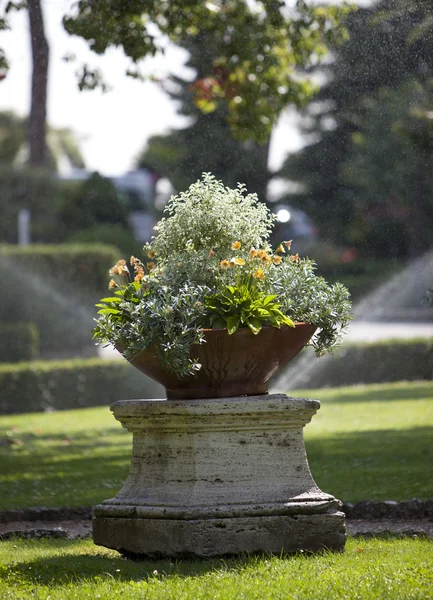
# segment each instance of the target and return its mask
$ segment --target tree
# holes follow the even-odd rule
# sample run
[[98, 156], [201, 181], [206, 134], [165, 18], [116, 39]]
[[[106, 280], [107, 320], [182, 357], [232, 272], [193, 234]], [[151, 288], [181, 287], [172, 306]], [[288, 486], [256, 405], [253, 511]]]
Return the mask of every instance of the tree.
[[[30, 153], [28, 142], [28, 119], [20, 117], [11, 112], [0, 112], [0, 166], [21, 166], [29, 161], [27, 159]], [[67, 159], [73, 168], [85, 168], [84, 160], [79, 149], [79, 145], [74, 132], [66, 128], [53, 128], [48, 125], [46, 137], [47, 139], [47, 153], [45, 164], [51, 170], [57, 171], [59, 161], [63, 159]]]
[[[32, 66], [31, 94], [30, 111], [27, 136], [29, 148], [29, 165], [33, 167], [46, 167], [49, 159], [46, 141], [46, 114], [49, 56], [49, 46], [46, 38], [41, 0], [26, 0], [17, 2], [7, 1], [3, 14], [0, 18], [0, 30], [9, 29], [8, 16], [11, 11], [24, 9], [28, 10]], [[9, 65], [8, 60], [3, 49], [0, 48], [0, 80], [5, 78]]]
[[29, 120], [29, 132], [28, 136], [29, 148], [29, 165], [33, 167], [41, 167], [46, 166], [47, 162], [46, 125], [46, 114], [49, 56], [49, 48], [45, 33], [44, 23], [42, 9], [40, 0], [27, 0], [30, 30], [30, 36], [32, 56], [32, 69], [31, 102]]
[[[235, 140], [227, 119], [227, 108], [221, 105], [214, 111], [207, 113], [200, 110], [194, 101], [194, 91], [191, 87], [191, 82], [177, 77], [172, 77], [170, 97], [181, 103], [179, 112], [193, 121], [185, 128], [172, 130], [169, 134], [153, 136], [139, 157], [138, 167], [150, 167], [161, 175], [169, 178], [176, 190], [186, 189], [192, 180], [200, 178], [203, 172], [211, 172], [229, 186], [235, 187], [238, 181], [245, 183], [249, 192], [256, 192], [264, 201], [269, 178], [268, 165], [269, 137], [266, 143], [260, 144], [252, 140]], [[198, 34], [181, 45], [191, 54], [187, 66], [195, 70], [195, 80], [201, 80], [211, 68], [215, 55], [212, 40], [207, 40]]]
[[[153, 55], [161, 48], [161, 37], [167, 37], [177, 45], [198, 36], [212, 42], [214, 55], [209, 72], [194, 83], [196, 105], [205, 112], [211, 112], [223, 103], [227, 109], [226, 117], [233, 131], [240, 138], [266, 142], [280, 111], [290, 103], [301, 105], [313, 94], [314, 87], [306, 69], [320, 60], [326, 52], [327, 45], [343, 38], [346, 32], [339, 25], [342, 16], [348, 12], [348, 6], [308, 6], [305, 0], [297, 0], [295, 8], [289, 8], [284, 0], [213, 0], [201, 3], [196, 0], [172, 0], [166, 3], [159, 0], [133, 0], [126, 3], [122, 0], [80, 0], [75, 15], [65, 17], [64, 24], [66, 30], [87, 40], [92, 50], [101, 55], [110, 47], [119, 45], [135, 66], [128, 73], [138, 77], [137, 63], [146, 56]], [[82, 75], [82, 84], [94, 87], [98, 82], [99, 74], [85, 66]]]
[[[384, 8], [390, 7], [388, 2], [382, 2], [373, 8], [363, 9], [349, 15], [346, 23], [349, 33], [349, 40], [334, 50], [333, 60], [324, 70], [327, 80], [314, 100], [304, 112], [303, 128], [309, 139], [309, 144], [298, 153], [288, 157], [282, 170], [282, 175], [303, 185], [303, 193], [286, 196], [286, 200], [305, 209], [316, 221], [324, 235], [336, 242], [360, 245], [364, 251], [373, 251], [372, 237], [375, 233], [362, 222], [357, 196], [361, 191], [343, 167], [348, 160], [352, 151], [359, 151], [352, 143], [359, 132], [367, 131], [371, 116], [369, 110], [378, 97], [381, 89], [398, 90], [406, 82], [417, 80], [422, 86], [433, 73], [433, 38], [427, 35], [408, 42], [410, 34], [424, 18], [424, 13], [414, 12], [384, 17]], [[384, 164], [391, 151], [389, 147], [381, 163], [383, 168], [392, 168], [392, 160]], [[384, 228], [381, 232], [382, 239], [386, 237], [387, 232]]]
[[[344, 29], [339, 26], [341, 16], [349, 10], [347, 6], [308, 6], [305, 0], [297, 0], [295, 8], [290, 9], [283, 0], [211, 0], [205, 3], [194, 0], [129, 0], [79, 0], [75, 14], [65, 16], [64, 25], [67, 32], [85, 38], [94, 52], [102, 54], [110, 47], [119, 45], [134, 64], [127, 74], [138, 77], [137, 63], [145, 57], [156, 55], [163, 35], [176, 44], [199, 34], [214, 42], [216, 50], [215, 59], [207, 76], [195, 82], [195, 101], [204, 112], [215, 110], [220, 102], [226, 105], [228, 122], [239, 137], [266, 142], [281, 110], [290, 103], [303, 104], [313, 93], [314, 87], [306, 72], [301, 78], [299, 71], [317, 63], [326, 52], [327, 45], [344, 37]], [[31, 164], [44, 164], [46, 154], [44, 143], [46, 90], [48, 66], [48, 45], [45, 37], [40, 0], [29, 0], [27, 4], [23, 2], [7, 2], [6, 15], [13, 8], [28, 7], [32, 39], [33, 72], [32, 103], [29, 133]], [[80, 88], [102, 86], [100, 74], [84, 65], [81, 72]], [[0, 27], [7, 26], [7, 20], [3, 17]], [[0, 66], [5, 63], [0, 54]]]

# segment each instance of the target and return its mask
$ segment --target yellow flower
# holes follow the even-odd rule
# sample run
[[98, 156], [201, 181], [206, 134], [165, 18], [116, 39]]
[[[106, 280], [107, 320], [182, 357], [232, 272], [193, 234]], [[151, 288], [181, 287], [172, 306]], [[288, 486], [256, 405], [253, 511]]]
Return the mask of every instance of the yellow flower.
[[242, 266], [245, 265], [245, 260], [241, 258], [235, 258], [235, 264], [238, 265]]
[[225, 270], [225, 269], [229, 268], [230, 264], [229, 261], [225, 260], [222, 260], [220, 263], [220, 267]]
[[130, 258], [130, 264], [131, 266], [134, 265], [137, 260], [133, 255]]
[[241, 242], [237, 241], [233, 242], [231, 247], [233, 250], [237, 250], [241, 248]]
[[147, 257], [151, 259], [155, 258], [156, 254], [152, 249], [148, 249], [147, 253]]
[[149, 270], [151, 270], [155, 269], [156, 265], [154, 262], [148, 262], [146, 265]]
[[285, 250], [282, 244], [280, 243], [278, 247], [275, 252], [278, 253], [285, 253]]
[[116, 283], [112, 278], [109, 283], [109, 289], [112, 289], [118, 287]]
[[264, 280], [264, 277], [265, 279], [264, 273], [262, 269], [258, 268], [253, 275], [254, 278]]
[[284, 241], [283, 244], [288, 248], [286, 249], [290, 250], [292, 244], [292, 240], [288, 240], [290, 241]]
[[249, 255], [250, 259], [254, 259], [257, 256], [258, 252], [258, 251], [253, 248], [251, 248], [249, 252]]
[[261, 261], [263, 264], [271, 262], [271, 256], [265, 252], [264, 252], [260, 258], [261, 258]]
[[273, 263], [276, 264], [276, 265], [281, 263], [282, 261], [282, 257], [280, 256], [274, 256], [273, 259]]
[[292, 262], [297, 262], [299, 261], [299, 257], [298, 253], [295, 255], [293, 255], [289, 256], [289, 261]]

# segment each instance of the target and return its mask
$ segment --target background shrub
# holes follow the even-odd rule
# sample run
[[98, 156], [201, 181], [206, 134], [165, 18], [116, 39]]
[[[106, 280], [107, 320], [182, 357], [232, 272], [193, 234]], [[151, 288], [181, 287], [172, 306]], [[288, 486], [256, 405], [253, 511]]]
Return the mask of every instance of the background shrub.
[[109, 268], [117, 261], [120, 252], [115, 248], [101, 245], [76, 245], [42, 246], [32, 245], [27, 247], [7, 246], [0, 246], [0, 273], [3, 289], [8, 290], [3, 295], [0, 305], [0, 321], [14, 322], [19, 321], [33, 322], [39, 331], [41, 353], [46, 356], [56, 356], [60, 351], [65, 356], [72, 355], [86, 348], [90, 351], [95, 349], [90, 334], [97, 309], [93, 306], [107, 290]]
[[14, 169], [10, 167], [0, 167], [0, 243], [16, 244], [18, 240], [17, 227], [17, 220], [20, 209], [29, 209], [31, 214], [31, 238], [33, 242], [38, 243], [42, 242], [49, 243], [60, 241], [61, 235], [58, 225], [58, 215], [63, 203], [63, 193], [61, 184], [47, 171], [24, 169]]
[[120, 399], [160, 398], [166, 395], [161, 386], [138, 371], [123, 359], [119, 360], [106, 361], [99, 359], [75, 359], [64, 361], [45, 361], [14, 364], [0, 364], [0, 414], [13, 414], [54, 410], [59, 410], [108, 405]]
[[0, 321], [0, 362], [15, 362], [33, 360], [37, 358], [39, 354], [39, 347], [38, 340], [39, 336], [37, 328], [34, 323], [28, 322], [4, 323]]
[[291, 379], [291, 373], [296, 376], [296, 388], [316, 388], [341, 386], [357, 384], [382, 383], [400, 381], [431, 380], [433, 376], [433, 339], [413, 339], [411, 340], [389, 340], [371, 343], [346, 344], [333, 355], [317, 359], [311, 349], [306, 350], [290, 364], [280, 376], [272, 383], [275, 388], [286, 392]]

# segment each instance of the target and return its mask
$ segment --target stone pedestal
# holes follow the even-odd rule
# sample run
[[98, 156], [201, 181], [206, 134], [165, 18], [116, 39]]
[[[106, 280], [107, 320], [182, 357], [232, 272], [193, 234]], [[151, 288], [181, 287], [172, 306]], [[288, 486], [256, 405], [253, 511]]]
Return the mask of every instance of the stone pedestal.
[[315, 400], [291, 398], [282, 394], [185, 401], [167, 400], [137, 400], [116, 402], [112, 408], [115, 416], [133, 435], [133, 455], [129, 477], [117, 496], [95, 507], [93, 523], [93, 542], [129, 554], [140, 554], [153, 557], [217, 556], [247, 552], [293, 552], [298, 550], [343, 549], [345, 542], [345, 519], [338, 500], [318, 488], [311, 476], [303, 443], [303, 428], [311, 419], [321, 404]]

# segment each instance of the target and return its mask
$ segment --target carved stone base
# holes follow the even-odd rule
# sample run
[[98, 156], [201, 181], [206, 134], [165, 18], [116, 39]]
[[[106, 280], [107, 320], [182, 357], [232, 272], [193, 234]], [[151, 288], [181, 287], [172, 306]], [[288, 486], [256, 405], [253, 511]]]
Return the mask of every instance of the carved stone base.
[[281, 394], [247, 397], [180, 401], [170, 400], [142, 400], [117, 402], [112, 408], [116, 418], [133, 434], [133, 453], [130, 474], [124, 486], [116, 497], [94, 507], [93, 534], [95, 543], [129, 554], [175, 557], [189, 555], [206, 557], [247, 552], [292, 552], [298, 550], [343, 549], [345, 542], [345, 521], [340, 502], [317, 487], [309, 470], [303, 440], [303, 428], [320, 406], [319, 401], [291, 398]]

